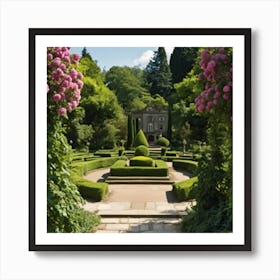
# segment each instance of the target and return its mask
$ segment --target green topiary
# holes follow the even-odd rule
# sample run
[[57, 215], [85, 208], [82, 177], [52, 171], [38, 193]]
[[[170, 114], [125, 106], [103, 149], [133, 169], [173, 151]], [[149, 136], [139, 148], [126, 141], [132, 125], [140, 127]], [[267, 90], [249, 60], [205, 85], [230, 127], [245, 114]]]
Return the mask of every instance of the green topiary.
[[149, 151], [147, 147], [143, 145], [139, 145], [141, 146], [136, 147], [135, 154], [135, 156], [149, 156]]
[[142, 133], [144, 132], [140, 129], [136, 135], [136, 137], [134, 139], [133, 146], [135, 147], [139, 147], [137, 146], [143, 145], [147, 147], [149, 147], [149, 145], [144, 133]]
[[164, 137], [160, 137], [157, 142], [157, 144], [164, 147], [168, 147], [170, 145], [170, 141], [166, 138]]
[[155, 166], [155, 161], [151, 158], [143, 156], [137, 156], [131, 159], [130, 160], [130, 166]]

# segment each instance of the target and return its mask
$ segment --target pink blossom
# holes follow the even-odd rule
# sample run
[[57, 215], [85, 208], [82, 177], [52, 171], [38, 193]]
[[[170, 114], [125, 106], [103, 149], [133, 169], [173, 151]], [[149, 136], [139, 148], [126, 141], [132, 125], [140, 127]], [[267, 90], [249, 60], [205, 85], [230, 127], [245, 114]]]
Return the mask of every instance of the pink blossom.
[[67, 103], [69, 104], [66, 106], [67, 111], [71, 112], [72, 110], [72, 108], [71, 103]]
[[75, 108], [78, 106], [78, 102], [76, 101], [72, 101], [71, 104], [72, 107]]
[[204, 108], [203, 104], [202, 106], [201, 104], [199, 107], [198, 105], [198, 110], [200, 113], [203, 112]]
[[207, 70], [210, 71], [212, 71], [216, 65], [216, 62], [212, 60], [208, 63], [207, 68]]
[[224, 94], [223, 97], [224, 100], [229, 100], [230, 99], [230, 95], [226, 94]]
[[83, 86], [83, 82], [80, 80], [78, 80], [77, 83], [79, 89], [81, 89]]
[[82, 80], [83, 78], [83, 74], [80, 72], [77, 73], [77, 78]]
[[47, 83], [47, 94], [49, 91], [49, 85]]
[[49, 60], [53, 59], [53, 55], [50, 53], [48, 53], [47, 58]]
[[216, 99], [220, 97], [221, 96], [220, 92], [216, 92], [213, 97]]
[[203, 60], [207, 60], [211, 57], [210, 56], [207, 50], [203, 50], [205, 51], [203, 51], [202, 50], [201, 57]]
[[66, 69], [66, 65], [62, 63], [60, 66], [60, 69], [63, 71], [67, 70]]
[[61, 59], [58, 57], [56, 57], [53, 62], [53, 66], [58, 67], [61, 63]]
[[76, 79], [78, 73], [77, 72], [75, 69], [71, 69], [69, 75], [70, 73], [70, 75], [72, 79], [72, 80]]
[[58, 114], [61, 116], [64, 116], [67, 112], [66, 108], [62, 107], [61, 106], [58, 110]]
[[218, 100], [216, 99], [214, 99], [213, 102], [214, 105], [217, 105], [218, 104]]
[[230, 87], [228, 86], [224, 86], [223, 88], [223, 92], [230, 92]]
[[56, 102], [60, 101], [61, 99], [61, 95], [59, 94], [54, 94], [53, 96], [53, 100]]

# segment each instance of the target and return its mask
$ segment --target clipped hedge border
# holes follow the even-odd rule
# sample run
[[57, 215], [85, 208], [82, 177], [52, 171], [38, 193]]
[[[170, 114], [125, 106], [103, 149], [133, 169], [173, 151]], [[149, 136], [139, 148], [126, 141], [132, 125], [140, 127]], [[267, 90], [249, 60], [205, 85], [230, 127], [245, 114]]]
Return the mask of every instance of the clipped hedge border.
[[176, 170], [176, 168], [183, 169], [193, 174], [195, 174], [197, 173], [198, 163], [196, 161], [186, 160], [173, 160], [173, 166]]
[[77, 186], [80, 193], [84, 198], [90, 198], [96, 200], [94, 201], [99, 201], [103, 199], [108, 192], [108, 184], [103, 182], [93, 182], [82, 177], [84, 175], [88, 172], [92, 170], [104, 167], [108, 167], [115, 163], [119, 158], [99, 158], [91, 161], [81, 162], [76, 162], [72, 163], [71, 168], [71, 178], [74, 184]]
[[108, 167], [115, 163], [118, 159], [119, 158], [116, 157], [112, 158], [100, 158], [89, 161], [81, 162], [76, 162], [72, 163], [72, 170], [79, 175], [82, 176], [89, 172], [89, 171], [104, 167]]
[[184, 201], [192, 199], [195, 199], [195, 190], [197, 179], [198, 181], [197, 177], [193, 177], [191, 178], [181, 182], [173, 183], [173, 187], [172, 191], [174, 192], [176, 196], [180, 201]]
[[132, 167], [133, 166], [140, 166], [155, 167], [155, 161], [151, 158], [144, 156], [138, 156], [131, 158], [129, 162], [130, 162], [130, 166]]
[[126, 161], [122, 160], [118, 160], [115, 164], [112, 165], [110, 172], [112, 176], [150, 176], [161, 177], [168, 176], [168, 167], [165, 162], [160, 160], [156, 160], [156, 167], [136, 166], [126, 166]]
[[80, 193], [84, 198], [90, 198], [95, 200], [98, 201], [102, 200], [108, 192], [108, 184], [103, 182], [93, 182], [84, 178], [80, 177], [77, 173], [71, 173], [71, 178], [75, 185], [77, 186]]

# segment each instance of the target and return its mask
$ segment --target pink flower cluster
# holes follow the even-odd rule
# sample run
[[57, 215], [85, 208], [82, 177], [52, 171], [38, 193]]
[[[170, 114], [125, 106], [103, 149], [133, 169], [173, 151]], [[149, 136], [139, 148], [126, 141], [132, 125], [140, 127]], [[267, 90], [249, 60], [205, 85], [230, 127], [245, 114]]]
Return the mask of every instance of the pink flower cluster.
[[228, 102], [231, 98], [232, 94], [232, 63], [230, 58], [225, 52], [224, 48], [212, 48], [203, 50], [201, 54], [201, 59], [199, 64], [202, 70], [202, 72], [198, 74], [198, 79], [204, 83], [204, 91], [200, 93], [198, 97], [195, 98], [196, 107], [199, 112], [208, 111], [215, 107], [223, 107], [224, 102]]
[[48, 77], [47, 86], [48, 100], [48, 104], [57, 111], [58, 115], [63, 116], [77, 107], [81, 98], [80, 93], [83, 86], [83, 82], [82, 81], [83, 77], [82, 73], [81, 73], [76, 70], [74, 65], [78, 63], [80, 58], [79, 54], [70, 55], [69, 48], [67, 47], [51, 47], [47, 49], [47, 63]]

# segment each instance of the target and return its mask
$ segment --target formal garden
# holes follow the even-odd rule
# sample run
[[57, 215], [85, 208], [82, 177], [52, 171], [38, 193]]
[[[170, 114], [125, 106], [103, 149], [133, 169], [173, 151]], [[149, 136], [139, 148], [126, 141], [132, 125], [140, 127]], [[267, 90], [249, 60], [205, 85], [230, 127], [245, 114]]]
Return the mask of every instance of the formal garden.
[[[185, 210], [180, 227], [182, 232], [232, 232], [232, 48], [205, 48], [175, 47], [168, 62], [164, 47], [159, 47], [144, 70], [138, 67], [114, 66], [107, 71], [101, 69], [85, 47], [80, 55], [71, 53], [68, 47], [54, 47], [47, 50], [47, 63], [48, 67], [47, 80], [47, 169], [47, 200], [48, 232], [95, 232], [101, 221], [101, 217], [85, 210], [83, 206], [86, 201], [94, 202], [102, 202], [108, 197], [111, 183], [118, 182], [126, 187], [141, 182], [145, 185], [171, 183], [173, 196], [179, 201], [194, 201], [193, 207]], [[139, 112], [146, 111], [148, 107], [161, 112], [166, 109], [168, 120], [162, 122], [167, 127], [150, 122], [147, 130], [144, 121], [137, 117]], [[85, 175], [103, 168], [109, 168], [109, 173], [104, 180], [89, 180]], [[170, 168], [188, 173], [188, 179], [176, 182], [171, 180]], [[148, 134], [157, 131], [158, 135], [152, 138]]]

